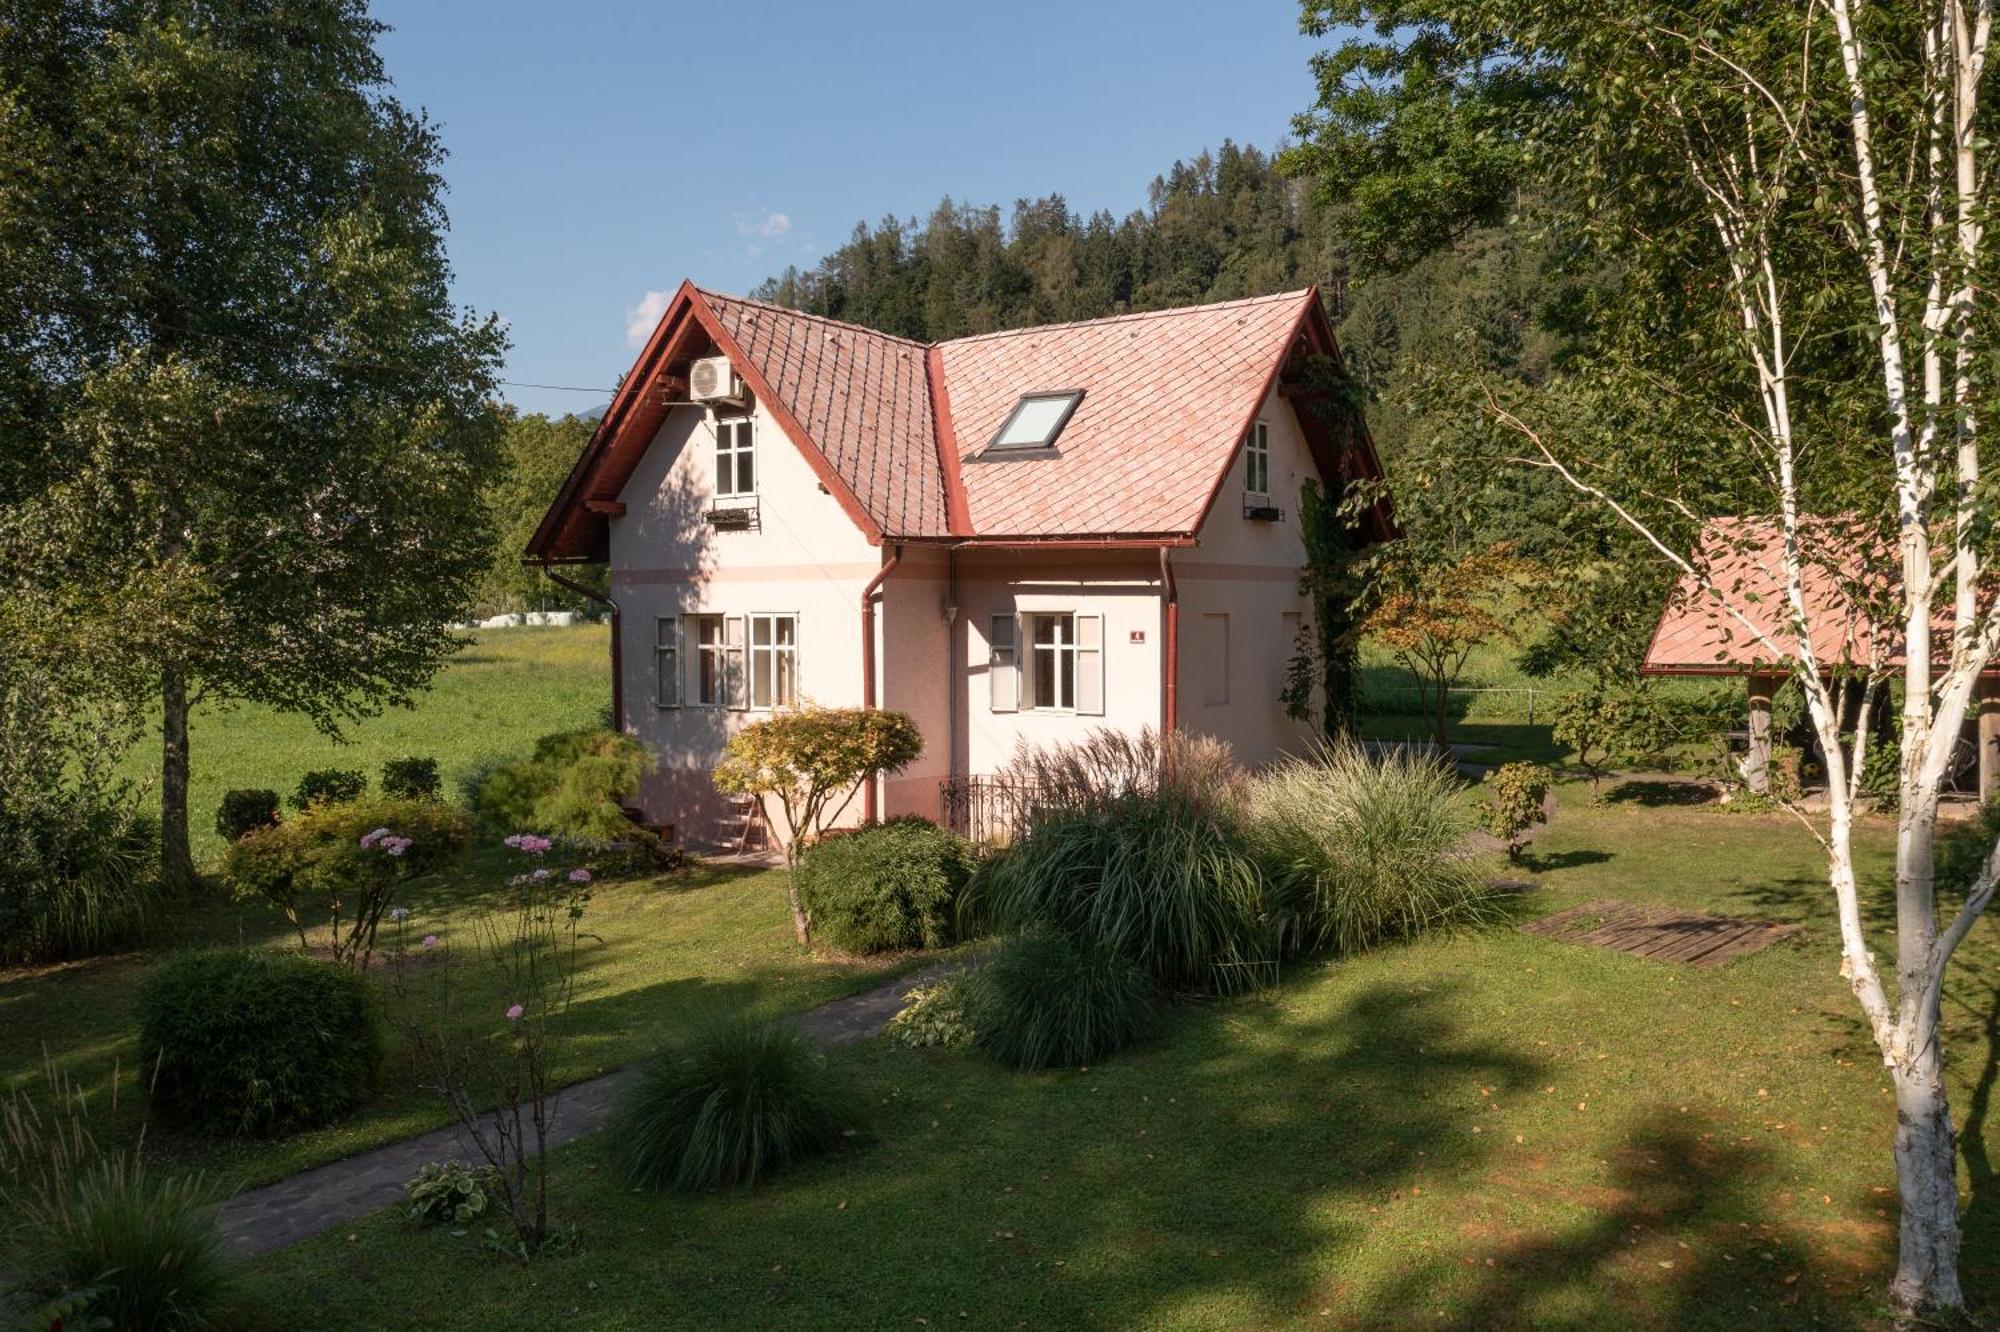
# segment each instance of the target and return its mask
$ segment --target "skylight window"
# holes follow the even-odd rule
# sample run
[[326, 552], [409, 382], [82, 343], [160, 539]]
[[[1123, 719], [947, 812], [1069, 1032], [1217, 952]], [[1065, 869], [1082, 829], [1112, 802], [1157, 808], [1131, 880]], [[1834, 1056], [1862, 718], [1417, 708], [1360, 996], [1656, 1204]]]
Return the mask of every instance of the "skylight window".
[[994, 450], [1020, 450], [1052, 448], [1058, 435], [1077, 407], [1083, 394], [1079, 390], [1028, 394], [1021, 397], [987, 448]]

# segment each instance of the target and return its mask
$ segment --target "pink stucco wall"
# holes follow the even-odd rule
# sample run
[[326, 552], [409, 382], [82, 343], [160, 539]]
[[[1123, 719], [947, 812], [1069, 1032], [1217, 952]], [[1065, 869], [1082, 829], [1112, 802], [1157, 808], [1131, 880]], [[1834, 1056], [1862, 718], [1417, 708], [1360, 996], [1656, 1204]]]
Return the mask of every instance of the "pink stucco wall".
[[764, 713], [695, 706], [659, 707], [654, 651], [659, 616], [670, 614], [792, 612], [798, 615], [798, 663], [803, 697], [825, 705], [856, 706], [861, 700], [859, 595], [879, 567], [883, 554], [866, 540], [764, 408], [754, 410], [760, 526], [752, 531], [713, 530], [708, 521], [716, 467], [713, 419], [702, 409], [687, 407], [671, 411], [620, 496], [627, 512], [611, 524], [612, 594], [621, 608], [626, 727], [655, 754], [655, 768], [642, 785], [639, 802], [652, 819], [674, 823], [681, 834], [698, 840], [708, 836], [723, 806], [706, 778], [731, 732]]
[[[1303, 481], [1317, 473], [1291, 404], [1272, 392], [1259, 413], [1268, 426], [1271, 461], [1270, 500], [1283, 514], [1277, 522], [1244, 519], [1244, 460], [1240, 449], [1194, 549], [1176, 553], [1174, 562], [1181, 603], [1180, 728], [1228, 740], [1241, 760], [1256, 765], [1300, 748], [1315, 728], [1287, 718], [1279, 698], [1295, 630], [1309, 618], [1309, 601], [1299, 590], [1299, 575], [1306, 559], [1297, 510]], [[1226, 635], [1227, 657], [1214, 649]]]

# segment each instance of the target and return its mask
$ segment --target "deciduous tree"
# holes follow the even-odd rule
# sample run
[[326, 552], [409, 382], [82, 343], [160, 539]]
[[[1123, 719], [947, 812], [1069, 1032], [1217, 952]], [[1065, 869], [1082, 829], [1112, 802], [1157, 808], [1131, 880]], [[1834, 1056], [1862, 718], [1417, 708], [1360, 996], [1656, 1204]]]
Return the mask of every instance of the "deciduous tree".
[[[1589, 356], [1540, 392], [1487, 386], [1486, 420], [1515, 439], [1519, 454], [1624, 525], [1759, 654], [1791, 670], [1826, 758], [1828, 808], [1817, 820], [1839, 924], [1843, 975], [1892, 1080], [1897, 1109], [1894, 1151], [1901, 1197], [1899, 1262], [1890, 1295], [1906, 1314], [1961, 1307], [1954, 1127], [1946, 1095], [1940, 1003], [1952, 954], [1994, 896], [2000, 846], [1989, 845], [1970, 884], [1937, 884], [1934, 853], [1939, 792], [1979, 677], [2000, 644], [1986, 422], [1993, 418], [1991, 104], [1983, 89], [1993, 17], [1991, 0], [1737, 6], [1713, 0], [1666, 9], [1616, 0], [1307, 0], [1308, 28], [1360, 30], [1320, 64], [1320, 105], [1300, 121], [1325, 184], [1371, 214], [1384, 252], [1407, 240], [1414, 252], [1491, 217], [1523, 180], [1556, 193], [1564, 243], [1617, 267], [1622, 279], [1595, 313]], [[1861, 906], [1851, 835], [1872, 761], [1866, 713], [1846, 731], [1840, 691], [1876, 698], [1894, 654], [1904, 659], [1893, 981], [1880, 970]], [[1766, 563], [1779, 592], [1775, 609], [1689, 555], [1698, 532], [1716, 516], [1764, 517], [1775, 537]], [[1834, 577], [1857, 605], [1889, 607], [1850, 634], [1807, 589], [1814, 575]]]
[[922, 735], [916, 723], [905, 714], [888, 710], [810, 706], [750, 723], [730, 737], [712, 780], [724, 793], [776, 798], [786, 819], [788, 886], [796, 936], [801, 946], [810, 942], [810, 920], [798, 893], [796, 874], [799, 852], [842, 815], [864, 782], [905, 767], [922, 752]]
[[504, 340], [497, 323], [453, 310], [443, 249], [442, 147], [431, 124], [390, 97], [364, 0], [21, 0], [0, 21], [0, 437], [0, 592], [36, 609], [37, 634], [67, 652], [82, 625], [116, 626], [99, 659], [105, 689], [142, 674], [162, 714], [162, 867], [171, 883], [192, 881], [187, 814], [189, 709], [198, 700], [251, 699], [305, 714], [330, 731], [422, 687], [455, 645], [444, 624], [465, 609], [491, 549], [479, 493], [493, 456], [496, 422], [487, 405]]

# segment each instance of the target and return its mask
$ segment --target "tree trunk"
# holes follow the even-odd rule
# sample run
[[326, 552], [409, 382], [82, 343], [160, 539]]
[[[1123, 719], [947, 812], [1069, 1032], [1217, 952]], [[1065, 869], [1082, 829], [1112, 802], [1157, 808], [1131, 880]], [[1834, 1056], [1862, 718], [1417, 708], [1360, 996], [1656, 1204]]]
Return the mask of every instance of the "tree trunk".
[[163, 887], [171, 893], [190, 892], [198, 885], [190, 846], [188, 801], [189, 793], [188, 707], [185, 676], [179, 663], [170, 663], [162, 668], [161, 698], [163, 710], [160, 808], [161, 866]]
[[1956, 1146], [1938, 1046], [1934, 1039], [1905, 1066], [1894, 1071], [1897, 1118], [1894, 1149], [1901, 1206], [1899, 1262], [1890, 1295], [1898, 1310], [1913, 1315], [1963, 1307], [1957, 1267], [1960, 1238], [1956, 1176]]
[[788, 899], [794, 925], [796, 942], [803, 948], [810, 948], [810, 918], [802, 903], [797, 881], [798, 857], [792, 845], [788, 843], [786, 851]]

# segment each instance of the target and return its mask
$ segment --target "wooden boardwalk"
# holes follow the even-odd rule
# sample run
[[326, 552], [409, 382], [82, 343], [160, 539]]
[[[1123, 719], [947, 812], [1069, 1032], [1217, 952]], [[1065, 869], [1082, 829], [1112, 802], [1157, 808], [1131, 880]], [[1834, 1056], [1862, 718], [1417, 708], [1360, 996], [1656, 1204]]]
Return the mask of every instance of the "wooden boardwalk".
[[1713, 967], [1760, 950], [1799, 931], [1800, 927], [1681, 911], [1606, 899], [1594, 901], [1522, 925], [1526, 932], [1567, 942], [1598, 946], [1649, 959]]

